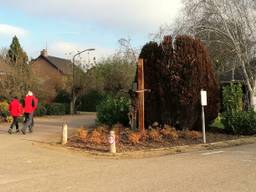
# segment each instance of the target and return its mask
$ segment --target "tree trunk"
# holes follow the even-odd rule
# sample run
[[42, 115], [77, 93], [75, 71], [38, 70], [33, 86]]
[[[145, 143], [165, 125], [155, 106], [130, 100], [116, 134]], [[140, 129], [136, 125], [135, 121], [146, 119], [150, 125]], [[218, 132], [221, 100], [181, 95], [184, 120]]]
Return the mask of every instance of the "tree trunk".
[[73, 99], [71, 99], [70, 104], [70, 114], [74, 114], [74, 110]]
[[76, 110], [75, 112], [75, 104], [77, 97], [75, 96], [73, 96], [72, 100], [71, 98], [70, 107], [70, 114], [73, 114], [71, 115], [75, 114]]
[[254, 109], [255, 112], [256, 110], [256, 101], [255, 103], [256, 100], [254, 92], [255, 92], [254, 89], [253, 91], [249, 91], [250, 99], [250, 107]]

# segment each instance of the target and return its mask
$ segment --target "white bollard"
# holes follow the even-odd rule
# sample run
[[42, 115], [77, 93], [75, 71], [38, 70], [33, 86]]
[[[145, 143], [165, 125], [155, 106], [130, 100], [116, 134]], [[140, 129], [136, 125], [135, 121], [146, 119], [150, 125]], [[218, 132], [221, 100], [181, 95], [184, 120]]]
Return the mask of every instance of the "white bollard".
[[115, 132], [114, 131], [110, 131], [110, 135], [108, 141], [109, 139], [110, 147], [110, 153], [116, 153], [115, 137]]
[[62, 145], [68, 144], [67, 143], [67, 139], [68, 135], [67, 130], [68, 128], [67, 123], [63, 123], [62, 128], [62, 137], [61, 141]]

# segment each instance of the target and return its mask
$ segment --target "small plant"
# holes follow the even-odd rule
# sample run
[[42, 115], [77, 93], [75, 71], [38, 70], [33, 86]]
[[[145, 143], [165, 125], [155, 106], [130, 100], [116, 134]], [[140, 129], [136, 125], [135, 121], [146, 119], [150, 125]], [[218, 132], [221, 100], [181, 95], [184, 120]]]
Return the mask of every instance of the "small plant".
[[8, 108], [9, 104], [7, 103], [9, 102], [3, 101], [1, 102], [0, 103], [0, 116], [4, 118], [5, 119], [6, 119], [9, 113]]
[[88, 141], [93, 144], [99, 145], [103, 143], [102, 139], [102, 135], [100, 131], [99, 133], [99, 131], [95, 129], [96, 130], [94, 130], [89, 134], [89, 138]]
[[165, 127], [159, 132], [163, 135], [164, 138], [173, 139], [171, 140], [176, 140], [178, 138], [178, 134], [175, 128], [171, 127], [167, 125], [163, 126]]
[[141, 137], [141, 133], [139, 132], [132, 132], [128, 134], [128, 138], [129, 142], [133, 144], [134, 145], [140, 143], [139, 140], [140, 142]]
[[143, 142], [147, 140], [148, 140], [149, 136], [148, 135], [148, 131], [146, 130], [142, 131], [144, 132], [140, 132], [141, 137], [140, 140], [140, 141], [144, 141]]
[[197, 131], [193, 131], [187, 130], [185, 131], [181, 131], [177, 134], [179, 134], [179, 137], [186, 139], [192, 139], [196, 140], [197, 139], [202, 138], [202, 133]]
[[7, 116], [6, 119], [7, 122], [10, 123], [12, 122], [13, 118], [12, 116]]
[[185, 138], [197, 140], [196, 139], [202, 138], [202, 133], [197, 131], [184, 131], [184, 134]]
[[211, 127], [220, 129], [224, 129], [224, 126], [222, 122], [223, 120], [223, 118], [220, 113], [219, 113], [217, 117], [215, 118], [213, 122], [210, 126]]
[[84, 128], [78, 130], [78, 135], [80, 139], [84, 142], [88, 142], [87, 141], [88, 132], [87, 129], [82, 129]]
[[148, 135], [149, 139], [151, 139], [153, 141], [159, 141], [160, 139], [161, 134], [160, 133], [158, 130], [154, 129], [148, 131]]

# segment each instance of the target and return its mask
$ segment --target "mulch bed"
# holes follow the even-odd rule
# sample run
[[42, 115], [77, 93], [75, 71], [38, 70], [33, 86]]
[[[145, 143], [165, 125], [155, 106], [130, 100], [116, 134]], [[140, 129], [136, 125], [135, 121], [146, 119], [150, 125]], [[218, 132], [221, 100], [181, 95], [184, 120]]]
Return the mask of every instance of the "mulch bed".
[[[188, 138], [180, 137], [180, 135], [177, 139], [173, 139], [161, 138], [157, 141], [154, 141], [149, 139], [145, 139], [145, 140], [135, 144], [132, 144], [124, 137], [120, 142], [116, 143], [117, 152], [137, 151], [142, 150], [147, 150], [160, 148], [164, 148], [178, 146], [186, 145], [199, 144], [203, 143], [202, 137], [198, 138]], [[108, 142], [105, 142], [100, 144], [96, 144], [88, 142], [84, 142], [79, 136], [80, 135], [76, 135], [69, 138], [69, 140], [67, 146], [71, 147], [78, 148], [88, 151], [107, 152], [109, 152], [109, 146]], [[215, 142], [222, 141], [237, 139], [239, 138], [239, 136], [220, 133], [209, 132], [206, 134], [207, 142], [207, 143], [211, 143]]]

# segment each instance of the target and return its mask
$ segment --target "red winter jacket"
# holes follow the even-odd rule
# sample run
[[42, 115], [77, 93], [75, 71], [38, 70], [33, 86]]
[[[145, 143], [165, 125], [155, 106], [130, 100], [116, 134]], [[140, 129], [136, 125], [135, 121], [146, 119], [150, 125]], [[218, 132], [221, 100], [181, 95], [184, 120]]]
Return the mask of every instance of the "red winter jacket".
[[20, 103], [17, 99], [13, 99], [9, 105], [9, 114], [10, 112], [11, 116], [16, 117], [21, 116], [21, 115], [23, 111], [22, 105]]
[[31, 113], [35, 111], [36, 110], [38, 101], [36, 97], [32, 96], [27, 96], [25, 97], [25, 101], [24, 112], [27, 113]]

